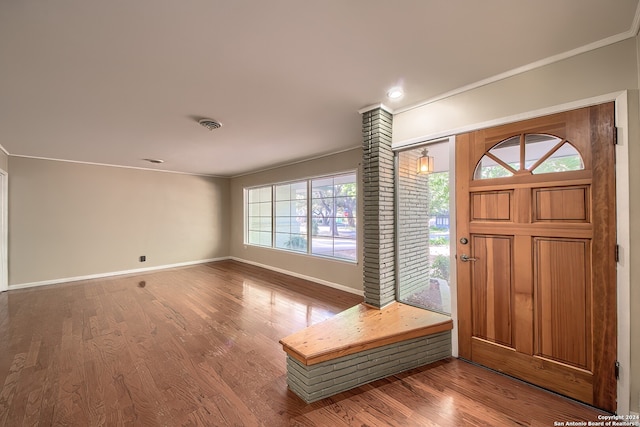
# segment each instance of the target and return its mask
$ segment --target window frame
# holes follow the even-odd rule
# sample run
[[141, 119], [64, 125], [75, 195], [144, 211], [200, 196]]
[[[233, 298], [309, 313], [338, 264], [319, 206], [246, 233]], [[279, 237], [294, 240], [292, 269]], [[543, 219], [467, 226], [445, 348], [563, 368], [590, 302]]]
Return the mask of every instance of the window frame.
[[[301, 180], [283, 182], [272, 184], [272, 189], [274, 197], [272, 203], [272, 219], [273, 223], [272, 232], [272, 248], [274, 249], [306, 254], [308, 252], [309, 238], [309, 199], [309, 185], [308, 180], [303, 179]], [[291, 186], [297, 184], [304, 184], [305, 194], [304, 203], [305, 201], [305, 212], [306, 228], [305, 233], [293, 233], [290, 228], [288, 233], [280, 231], [278, 219], [289, 218], [289, 227], [291, 227], [291, 220], [302, 216], [298, 215], [293, 216], [291, 212], [291, 203], [297, 200], [291, 198], [291, 187], [289, 190], [289, 198], [286, 200], [279, 200], [277, 187], [286, 186]], [[291, 242], [295, 235], [299, 237], [303, 235], [306, 243], [307, 249], [303, 251], [293, 248], [279, 247], [278, 234], [289, 234]], [[289, 215], [278, 214], [278, 203], [288, 202]]]
[[[524, 133], [515, 134], [500, 141], [485, 151], [476, 164], [472, 178], [473, 181], [480, 181], [488, 179], [505, 179], [525, 175], [539, 175], [553, 173], [559, 173], [580, 171], [585, 169], [584, 159], [578, 148], [569, 140], [550, 133], [538, 132], [522, 132]], [[574, 169], [545, 171], [539, 169], [549, 161], [556, 159], [555, 154], [563, 150], [564, 146], [576, 152], [571, 157], [577, 156], [580, 164], [579, 168]], [[528, 166], [526, 159], [527, 147], [532, 148], [534, 144], [539, 144], [541, 141], [527, 141], [528, 136], [537, 137], [547, 137], [554, 143]], [[504, 155], [498, 155], [497, 150], [505, 148], [514, 148], [518, 147], [519, 160], [509, 163], [507, 159]], [[485, 168], [487, 169], [491, 168], [498, 173], [496, 176], [483, 176]], [[495, 163], [494, 165], [484, 166], [482, 162], [486, 160]], [[518, 143], [509, 145], [502, 146], [517, 138]]]
[[[253, 231], [260, 233], [265, 233], [267, 232], [260, 229], [257, 230], [251, 230], [251, 218], [267, 218], [263, 215], [251, 216], [251, 209], [250, 204], [252, 203], [250, 199], [250, 193], [253, 189], [258, 191], [271, 187], [268, 185], [262, 185], [244, 189], [244, 206], [245, 212], [244, 216], [245, 226], [244, 228], [245, 232], [244, 243], [248, 245], [260, 247], [269, 247], [273, 246], [273, 229], [274, 225], [273, 218], [273, 187], [270, 188], [271, 192], [271, 197], [269, 202], [271, 214], [270, 221], [270, 227], [269, 231], [271, 240], [269, 245], [265, 245], [257, 243], [250, 242], [250, 233]], [[260, 210], [260, 204], [265, 203], [260, 200], [256, 203], [258, 206], [258, 210]]]
[[[360, 190], [359, 179], [359, 171], [355, 169], [334, 173], [257, 185], [253, 186], [248, 186], [243, 188], [243, 200], [244, 216], [243, 214], [244, 245], [258, 248], [269, 249], [300, 255], [305, 255], [335, 261], [341, 261], [353, 264], [359, 264], [359, 253], [360, 245], [358, 241], [360, 233], [358, 224], [359, 218], [360, 203], [358, 194]], [[335, 180], [336, 178], [353, 175], [354, 179], [356, 204], [354, 220], [355, 220], [355, 231], [354, 246], [355, 254], [354, 258], [337, 257], [333, 255], [329, 255], [313, 253], [313, 223], [314, 217], [312, 209], [313, 197], [312, 190], [313, 180], [330, 179]], [[306, 250], [292, 249], [277, 247], [276, 236], [277, 231], [276, 214], [276, 187], [284, 185], [298, 184], [302, 182], [306, 182]], [[250, 242], [250, 217], [249, 195], [251, 190], [263, 188], [271, 188], [271, 245], [263, 245]], [[336, 237], [332, 236], [332, 241], [335, 241]]]

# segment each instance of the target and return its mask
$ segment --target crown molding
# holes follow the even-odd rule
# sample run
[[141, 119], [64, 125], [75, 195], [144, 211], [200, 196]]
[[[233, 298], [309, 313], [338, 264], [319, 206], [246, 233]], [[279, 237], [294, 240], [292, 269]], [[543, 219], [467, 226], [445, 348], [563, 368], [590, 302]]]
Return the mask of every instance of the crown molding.
[[358, 111], [359, 114], [363, 114], [365, 113], [379, 108], [380, 109], [384, 110], [391, 114], [394, 114], [394, 110], [387, 106], [381, 103], [376, 104], [370, 105], [359, 110]]
[[218, 178], [227, 178], [229, 177], [207, 174], [203, 174], [186, 172], [149, 168], [139, 167], [119, 165], [103, 163], [92, 162], [71, 160], [24, 155], [8, 155], [11, 157], [24, 158], [31, 159], [79, 164], [98, 166], [117, 168], [140, 170], [156, 172], [177, 174]]

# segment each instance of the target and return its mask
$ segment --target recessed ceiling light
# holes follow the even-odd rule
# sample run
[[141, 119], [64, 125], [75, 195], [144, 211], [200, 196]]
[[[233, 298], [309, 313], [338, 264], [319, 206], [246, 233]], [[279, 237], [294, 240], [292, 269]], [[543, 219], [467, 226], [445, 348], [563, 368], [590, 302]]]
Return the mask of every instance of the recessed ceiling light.
[[401, 98], [404, 94], [403, 89], [399, 87], [395, 87], [391, 89], [387, 92], [388, 99], [393, 99], [393, 100]]
[[164, 163], [164, 160], [158, 159], [154, 159], [148, 158], [146, 159], [142, 159], [144, 160], [151, 163], [158, 164]]

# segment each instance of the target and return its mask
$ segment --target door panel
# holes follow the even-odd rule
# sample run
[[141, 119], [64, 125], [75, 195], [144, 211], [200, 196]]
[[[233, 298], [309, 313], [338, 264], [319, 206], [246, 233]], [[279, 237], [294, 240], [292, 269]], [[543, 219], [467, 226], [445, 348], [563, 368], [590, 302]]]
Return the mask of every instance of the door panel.
[[[456, 167], [458, 310], [459, 356], [609, 411], [615, 411], [616, 307], [615, 245], [614, 104], [610, 103], [464, 134], [456, 136]], [[569, 143], [575, 150], [559, 151]], [[510, 169], [510, 175], [505, 177], [504, 168]], [[481, 174], [476, 169], [480, 163], [483, 169]], [[490, 152], [499, 143], [501, 148]], [[544, 164], [544, 170], [536, 169]]]
[[472, 194], [471, 207], [472, 211], [471, 216], [472, 220], [505, 221], [510, 221], [512, 217], [511, 210], [511, 200], [513, 192], [511, 191], [498, 191], [494, 192], [480, 192]]
[[539, 330], [538, 336], [539, 340], [536, 354], [585, 369], [590, 367], [590, 337], [589, 328], [591, 321], [589, 314], [592, 310], [587, 278], [590, 274], [589, 257], [590, 249], [588, 240], [573, 240], [537, 238], [534, 241], [534, 254], [535, 264], [534, 285], [538, 303], [536, 312], [538, 316], [537, 322]]
[[473, 287], [473, 335], [507, 346], [511, 347], [513, 343], [512, 338], [512, 300], [513, 296], [511, 271], [512, 251], [511, 238], [500, 236], [473, 236], [472, 245], [475, 256], [485, 261], [480, 263], [474, 262]]
[[562, 221], [585, 222], [589, 222], [589, 203], [588, 186], [578, 186], [566, 188], [538, 188], [533, 190], [534, 194], [534, 221]]

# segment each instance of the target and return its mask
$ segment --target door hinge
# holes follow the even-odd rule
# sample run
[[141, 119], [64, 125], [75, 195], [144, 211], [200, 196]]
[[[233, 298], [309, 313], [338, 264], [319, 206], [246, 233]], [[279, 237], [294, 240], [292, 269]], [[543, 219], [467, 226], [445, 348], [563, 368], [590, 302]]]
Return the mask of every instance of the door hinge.
[[619, 143], [619, 134], [622, 130], [621, 128], [616, 126], [617, 127], [614, 127], [613, 137], [614, 145], [618, 145]]
[[620, 258], [620, 247], [617, 243], [615, 246], [615, 261], [616, 263], [619, 262]]
[[620, 378], [620, 363], [617, 361], [615, 361], [614, 369], [615, 371], [615, 378], [618, 379]]

